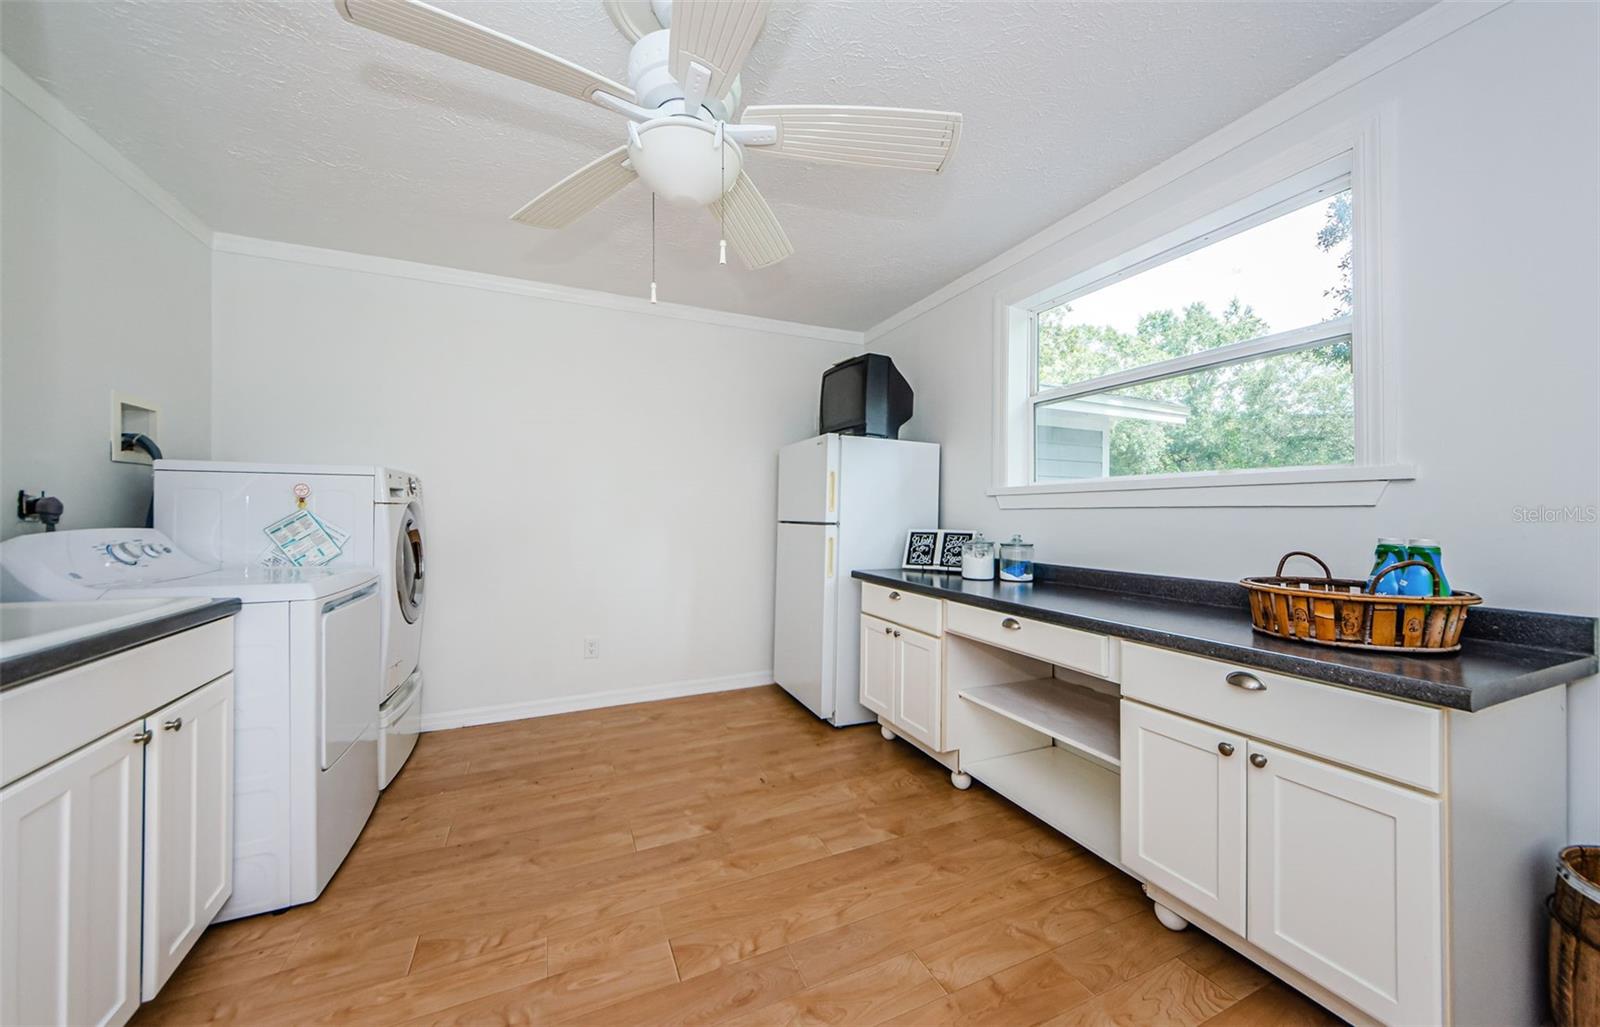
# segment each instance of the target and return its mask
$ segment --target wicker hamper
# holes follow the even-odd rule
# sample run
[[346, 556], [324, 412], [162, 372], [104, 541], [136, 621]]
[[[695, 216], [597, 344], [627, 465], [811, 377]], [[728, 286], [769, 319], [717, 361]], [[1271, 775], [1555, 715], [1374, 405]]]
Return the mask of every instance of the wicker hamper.
[[1572, 846], [1561, 851], [1555, 892], [1546, 900], [1551, 918], [1549, 940], [1549, 993], [1555, 1020], [1562, 1027], [1590, 1027], [1600, 1023], [1600, 846]]

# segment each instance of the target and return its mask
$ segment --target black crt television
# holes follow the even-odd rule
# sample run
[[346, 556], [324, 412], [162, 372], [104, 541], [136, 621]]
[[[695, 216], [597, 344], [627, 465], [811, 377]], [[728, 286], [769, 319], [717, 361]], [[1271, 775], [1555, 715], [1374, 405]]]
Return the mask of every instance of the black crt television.
[[839, 362], [827, 370], [822, 376], [819, 422], [819, 433], [840, 433], [896, 439], [901, 426], [912, 417], [913, 409], [913, 390], [887, 355], [869, 353]]

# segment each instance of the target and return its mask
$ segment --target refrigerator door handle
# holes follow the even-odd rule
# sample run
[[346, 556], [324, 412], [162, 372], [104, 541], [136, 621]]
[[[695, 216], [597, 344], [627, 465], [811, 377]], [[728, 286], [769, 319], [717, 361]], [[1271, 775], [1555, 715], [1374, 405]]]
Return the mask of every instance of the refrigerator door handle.
[[837, 472], [830, 470], [828, 474], [827, 511], [831, 514], [836, 512], [837, 502]]

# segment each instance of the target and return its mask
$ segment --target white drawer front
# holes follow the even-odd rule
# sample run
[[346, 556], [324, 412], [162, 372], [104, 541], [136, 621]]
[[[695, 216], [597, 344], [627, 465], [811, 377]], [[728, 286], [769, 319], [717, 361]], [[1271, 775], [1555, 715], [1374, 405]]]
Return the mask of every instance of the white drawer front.
[[1061, 666], [1101, 677], [1111, 677], [1111, 639], [1105, 636], [958, 603], [949, 603], [947, 609], [947, 628], [952, 632]]
[[942, 601], [932, 597], [862, 582], [862, 612], [935, 636], [942, 635]]
[[[1124, 644], [1122, 654], [1122, 695], [1267, 741], [1272, 741], [1432, 792], [1440, 791], [1442, 715], [1439, 710], [1320, 683], [1143, 645]], [[1230, 673], [1243, 685], [1257, 683], [1263, 687], [1255, 690], [1228, 682]]]

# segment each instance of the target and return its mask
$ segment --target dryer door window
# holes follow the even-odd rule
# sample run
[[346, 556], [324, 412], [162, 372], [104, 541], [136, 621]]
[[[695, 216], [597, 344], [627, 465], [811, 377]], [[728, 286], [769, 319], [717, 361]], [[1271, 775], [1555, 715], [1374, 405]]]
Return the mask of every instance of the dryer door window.
[[414, 623], [421, 616], [424, 600], [424, 568], [423, 529], [420, 509], [415, 502], [408, 505], [402, 517], [396, 540], [395, 567], [395, 581], [399, 608], [407, 623]]

